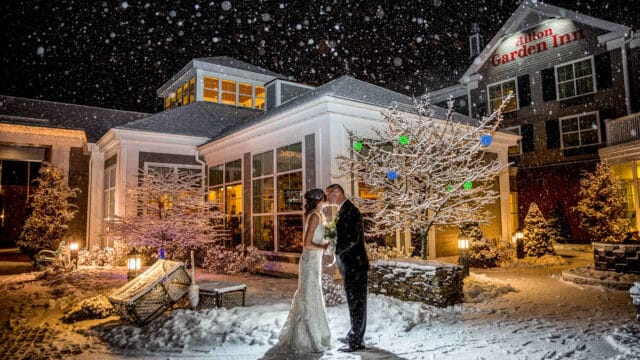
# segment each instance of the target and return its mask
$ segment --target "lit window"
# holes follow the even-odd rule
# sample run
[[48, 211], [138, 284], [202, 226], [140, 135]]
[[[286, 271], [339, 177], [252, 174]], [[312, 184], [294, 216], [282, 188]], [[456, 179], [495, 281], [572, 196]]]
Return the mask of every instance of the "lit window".
[[501, 105], [505, 98], [510, 94], [514, 94], [514, 96], [508, 104], [506, 105], [505, 112], [516, 110], [518, 109], [518, 99], [517, 92], [516, 79], [512, 79], [501, 82], [488, 85], [488, 90], [489, 112], [492, 113], [498, 109]]
[[236, 105], [236, 85], [235, 81], [227, 80], [222, 80], [221, 103], [229, 105]]
[[238, 86], [238, 105], [242, 107], [246, 107], [251, 108], [252, 106], [252, 86], [249, 84], [239, 83]]
[[556, 67], [556, 75], [559, 99], [564, 99], [591, 93], [595, 92], [595, 74], [593, 71], [593, 58], [591, 57], [586, 59], [580, 60], [570, 63], [561, 65]]
[[188, 82], [185, 82], [182, 86], [182, 95], [183, 93], [182, 101], [182, 105], [186, 105], [189, 104], [189, 87]]
[[263, 109], [264, 111], [265, 103], [265, 98], [266, 96], [265, 87], [261, 86], [255, 86], [255, 98], [254, 102], [255, 106], [254, 107], [258, 109]]
[[195, 78], [192, 77], [189, 82], [189, 103], [193, 103], [195, 100]]
[[242, 163], [241, 160], [227, 162], [223, 165], [213, 166], [209, 168], [209, 177], [208, 200], [212, 206], [212, 210], [216, 210], [225, 213], [225, 216], [222, 224], [231, 237], [223, 242], [225, 246], [236, 246], [242, 242], [242, 232], [243, 192], [241, 168]]
[[169, 96], [168, 95], [165, 99], [165, 110], [171, 108], [171, 97]]
[[591, 145], [600, 144], [598, 113], [596, 112], [589, 113], [570, 117], [560, 118], [560, 127], [562, 146], [563, 149], [570, 148], [574, 148]]
[[175, 94], [176, 98], [176, 105], [174, 106], [178, 106], [182, 105], [182, 87], [179, 87], [176, 92]]
[[217, 103], [219, 98], [219, 94], [218, 90], [219, 86], [219, 82], [218, 78], [204, 77], [204, 81], [203, 96], [204, 100]]

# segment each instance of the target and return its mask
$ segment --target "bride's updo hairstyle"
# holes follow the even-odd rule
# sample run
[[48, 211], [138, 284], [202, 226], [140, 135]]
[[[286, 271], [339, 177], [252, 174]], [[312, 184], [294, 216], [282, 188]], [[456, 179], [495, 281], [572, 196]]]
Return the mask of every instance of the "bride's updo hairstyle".
[[304, 203], [305, 211], [305, 215], [310, 214], [317, 206], [321, 201], [326, 201], [326, 196], [325, 192], [321, 189], [312, 189], [308, 191], [304, 194], [305, 204]]

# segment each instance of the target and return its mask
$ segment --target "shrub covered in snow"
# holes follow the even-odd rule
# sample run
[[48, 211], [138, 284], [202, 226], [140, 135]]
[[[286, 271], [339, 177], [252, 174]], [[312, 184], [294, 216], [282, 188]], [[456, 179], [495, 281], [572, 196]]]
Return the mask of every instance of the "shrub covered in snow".
[[76, 305], [68, 312], [63, 316], [63, 321], [69, 323], [90, 319], [102, 319], [110, 316], [114, 314], [112, 305], [110, 303], [107, 297], [103, 295], [98, 295], [87, 299], [86, 299]]
[[242, 244], [233, 249], [228, 249], [220, 245], [213, 246], [208, 249], [205, 254], [203, 263], [203, 267], [221, 274], [232, 274], [244, 272], [254, 272], [262, 267], [265, 261], [264, 255], [259, 252], [257, 248], [253, 247], [246, 247]]
[[332, 276], [327, 274], [322, 274], [322, 288], [326, 307], [327, 306], [335, 306], [346, 303], [346, 295], [342, 284], [334, 281]]
[[469, 238], [469, 247], [468, 256], [469, 266], [486, 268], [489, 267], [495, 267], [499, 254], [497, 247], [494, 242], [484, 236], [481, 229], [477, 223], [466, 225], [462, 228], [462, 232]]
[[629, 220], [624, 217], [627, 205], [625, 192], [621, 182], [612, 172], [609, 165], [605, 162], [599, 162], [594, 173], [585, 173], [580, 181], [579, 195], [581, 199], [573, 209], [579, 215], [581, 229], [587, 233], [593, 242], [606, 242], [613, 243], [625, 241], [626, 235], [630, 227]]
[[111, 249], [105, 249], [99, 248], [93, 247], [95, 248], [80, 250], [78, 253], [78, 265], [91, 266], [101, 266], [116, 265], [116, 257], [115, 252]]
[[394, 258], [408, 258], [408, 256], [401, 251], [395, 248], [384, 246], [380, 246], [374, 243], [366, 243], [365, 245], [369, 261], [380, 260], [386, 260]]
[[533, 257], [540, 257], [546, 254], [555, 254], [555, 251], [549, 235], [547, 222], [539, 208], [535, 202], [532, 202], [524, 221], [524, 247], [525, 255]]
[[464, 301], [467, 303], [482, 303], [510, 292], [516, 292], [518, 291], [509, 284], [500, 282], [495, 280], [491, 280], [484, 276], [472, 274], [464, 279]]

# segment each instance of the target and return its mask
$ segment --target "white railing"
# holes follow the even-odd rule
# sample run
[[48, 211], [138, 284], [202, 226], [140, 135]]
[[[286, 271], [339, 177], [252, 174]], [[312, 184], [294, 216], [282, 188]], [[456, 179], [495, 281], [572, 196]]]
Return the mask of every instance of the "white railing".
[[610, 146], [637, 140], [640, 140], [640, 113], [635, 113], [627, 116], [605, 121], [607, 142], [607, 146]]

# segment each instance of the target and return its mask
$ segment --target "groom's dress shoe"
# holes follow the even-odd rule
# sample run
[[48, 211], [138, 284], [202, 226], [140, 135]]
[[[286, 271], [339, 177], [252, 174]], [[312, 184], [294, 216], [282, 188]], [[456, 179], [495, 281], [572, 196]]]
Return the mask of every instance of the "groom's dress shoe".
[[340, 337], [342, 338], [337, 338], [337, 342], [338, 341], [344, 344], [348, 344], [348, 342], [349, 342], [347, 337]]
[[364, 344], [361, 344], [357, 345], [351, 345], [343, 347], [338, 349], [338, 351], [348, 353], [364, 350], [365, 350], [365, 348]]

